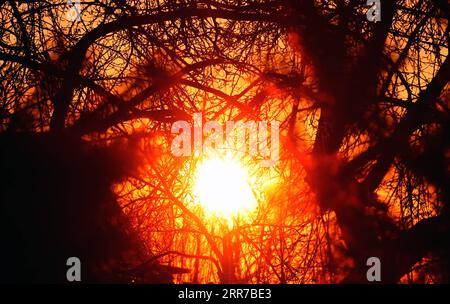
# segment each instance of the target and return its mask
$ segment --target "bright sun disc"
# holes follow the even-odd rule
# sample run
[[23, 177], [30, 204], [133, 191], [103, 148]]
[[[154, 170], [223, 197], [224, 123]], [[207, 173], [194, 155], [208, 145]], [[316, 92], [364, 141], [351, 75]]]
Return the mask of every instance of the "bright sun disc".
[[247, 172], [238, 162], [228, 159], [213, 158], [204, 161], [197, 166], [194, 188], [194, 196], [199, 204], [206, 210], [210, 212], [224, 217], [228, 217], [253, 210], [256, 206], [256, 201], [248, 182], [249, 177]]

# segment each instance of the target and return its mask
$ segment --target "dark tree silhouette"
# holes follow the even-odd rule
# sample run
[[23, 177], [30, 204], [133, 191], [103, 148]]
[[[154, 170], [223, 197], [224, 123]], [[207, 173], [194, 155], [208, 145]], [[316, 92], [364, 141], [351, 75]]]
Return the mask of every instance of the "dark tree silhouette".
[[[450, 187], [449, 30], [449, 6], [446, 0], [381, 1], [381, 23], [366, 20], [366, 1], [328, 0], [250, 0], [82, 1], [79, 20], [67, 21], [67, 1], [3, 1], [0, 5], [0, 68], [2, 80], [0, 88], [0, 190], [1, 260], [8, 266], [0, 272], [0, 281], [49, 282], [65, 281], [65, 259], [77, 255], [83, 262], [84, 282], [171, 282], [175, 273], [177, 281], [278, 283], [323, 282], [366, 282], [367, 258], [380, 257], [384, 282], [449, 282]], [[240, 224], [223, 236], [202, 212], [185, 204], [195, 160], [170, 155], [170, 124], [180, 119], [190, 121], [194, 112], [202, 112], [207, 119], [281, 120], [281, 157], [274, 170], [278, 179], [272, 188], [257, 189], [261, 194], [260, 206], [253, 222]], [[226, 250], [240, 264], [229, 272]], [[255, 169], [256, 177], [268, 173]]]

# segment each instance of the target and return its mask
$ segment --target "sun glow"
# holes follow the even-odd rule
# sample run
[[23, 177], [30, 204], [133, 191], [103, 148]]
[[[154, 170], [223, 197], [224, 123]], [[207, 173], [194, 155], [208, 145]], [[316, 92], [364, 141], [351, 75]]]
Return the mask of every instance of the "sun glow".
[[208, 212], [227, 218], [254, 210], [257, 204], [255, 197], [249, 184], [249, 178], [247, 170], [242, 167], [240, 163], [232, 159], [211, 158], [199, 163], [196, 170], [194, 188], [194, 196], [197, 202]]

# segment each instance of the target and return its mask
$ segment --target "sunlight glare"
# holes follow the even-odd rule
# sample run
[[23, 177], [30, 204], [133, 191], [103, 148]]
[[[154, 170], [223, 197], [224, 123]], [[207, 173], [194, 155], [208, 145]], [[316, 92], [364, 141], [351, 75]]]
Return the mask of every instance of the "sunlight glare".
[[227, 218], [238, 214], [242, 215], [243, 213], [251, 211], [256, 208], [257, 203], [249, 184], [248, 172], [236, 161], [229, 159], [211, 158], [204, 161], [197, 166], [194, 188], [194, 196], [199, 204], [208, 212]]

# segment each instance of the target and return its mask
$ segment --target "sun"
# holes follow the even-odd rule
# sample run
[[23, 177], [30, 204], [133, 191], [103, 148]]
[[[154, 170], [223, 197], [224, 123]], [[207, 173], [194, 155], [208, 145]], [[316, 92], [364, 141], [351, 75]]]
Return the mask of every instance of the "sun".
[[193, 189], [195, 200], [207, 211], [214, 214], [228, 219], [236, 215], [241, 215], [255, 209], [257, 204], [255, 197], [250, 186], [248, 173], [240, 163], [232, 159], [211, 158], [205, 160], [197, 165]]

